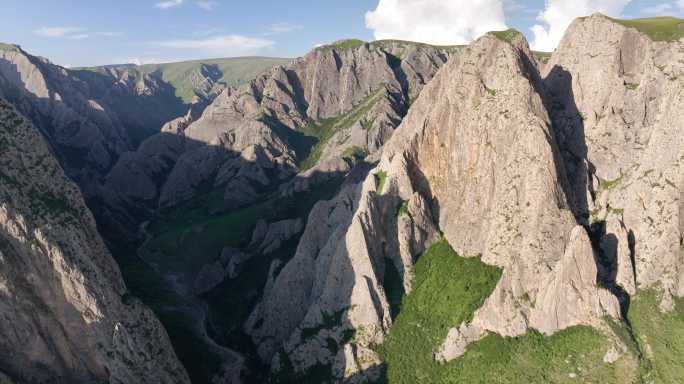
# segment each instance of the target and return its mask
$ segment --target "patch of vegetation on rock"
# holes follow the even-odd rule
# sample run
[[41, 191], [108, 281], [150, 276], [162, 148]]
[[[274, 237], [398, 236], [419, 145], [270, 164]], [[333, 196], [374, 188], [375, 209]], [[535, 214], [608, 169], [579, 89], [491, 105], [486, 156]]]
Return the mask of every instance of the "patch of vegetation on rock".
[[306, 158], [300, 164], [300, 170], [305, 171], [315, 166], [318, 162], [323, 153], [325, 147], [330, 140], [336, 133], [349, 128], [370, 112], [384, 93], [384, 87], [380, 87], [355, 106], [349, 111], [336, 117], [311, 122], [297, 131], [308, 137], [314, 138], [316, 142]]
[[353, 49], [358, 48], [366, 44], [366, 42], [362, 40], [358, 39], [343, 39], [345, 40], [341, 40], [331, 43], [333, 44], [328, 45], [327, 47], [338, 49]]
[[522, 34], [518, 31], [514, 29], [507, 29], [509, 30], [501, 31], [494, 31], [490, 32], [493, 36], [497, 37], [499, 40], [510, 43], [517, 37], [521, 35]]
[[381, 172], [378, 172], [374, 175], [376, 183], [376, 190], [378, 195], [382, 195], [384, 192], [384, 188], [386, 181], [387, 177], [387, 173], [383, 171], [379, 171]]
[[357, 146], [353, 146], [348, 148], [343, 151], [342, 158], [352, 160], [361, 160], [365, 158], [368, 154], [368, 151], [365, 149]]
[[599, 189], [602, 190], [612, 190], [618, 186], [624, 177], [626, 175], [621, 175], [615, 179], [611, 180], [609, 180], [599, 179]]

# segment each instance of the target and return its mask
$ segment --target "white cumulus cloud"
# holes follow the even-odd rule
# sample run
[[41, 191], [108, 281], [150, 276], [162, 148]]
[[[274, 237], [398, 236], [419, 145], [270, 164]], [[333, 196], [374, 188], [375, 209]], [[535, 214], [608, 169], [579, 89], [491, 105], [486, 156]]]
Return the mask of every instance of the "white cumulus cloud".
[[183, 0], [168, 0], [166, 1], [161, 1], [156, 3], [155, 6], [162, 9], [168, 9], [180, 6], [183, 4]]
[[379, 4], [375, 10], [366, 13], [366, 26], [374, 31], [375, 39], [398, 39], [416, 41], [440, 45], [465, 44], [489, 31], [506, 29], [503, 0], [379, 0]]
[[545, 9], [539, 13], [537, 20], [542, 23], [534, 25], [531, 29], [534, 35], [534, 39], [532, 43], [532, 48], [541, 51], [553, 51], [561, 40], [567, 28], [575, 18], [589, 15], [593, 13], [598, 12], [613, 16], [619, 16], [631, 0], [546, 0]]
[[158, 42], [153, 44], [162, 47], [176, 49], [197, 50], [217, 55], [230, 56], [242, 55], [254, 53], [262, 49], [273, 46], [275, 42], [267, 39], [257, 38], [239, 35], [220, 35], [199, 39], [178, 39]]

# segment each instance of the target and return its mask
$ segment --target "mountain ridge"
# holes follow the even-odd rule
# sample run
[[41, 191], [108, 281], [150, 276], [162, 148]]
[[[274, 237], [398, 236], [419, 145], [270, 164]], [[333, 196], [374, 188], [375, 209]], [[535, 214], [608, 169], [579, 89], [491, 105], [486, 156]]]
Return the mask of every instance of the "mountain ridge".
[[[489, 32], [466, 47], [440, 47], [396, 41], [342, 40], [270, 69], [238, 87], [220, 87], [210, 69], [203, 67], [196, 100], [134, 145], [125, 133], [129, 123], [87, 125], [101, 133], [114, 126], [123, 143], [91, 183], [79, 182], [102, 233], [120, 264], [128, 287], [125, 302], [139, 296], [155, 310], [192, 382], [433, 382], [463, 380], [650, 382], [675, 383], [684, 371], [684, 365], [674, 359], [682, 351], [684, 278], [681, 215], [684, 145], [678, 131], [684, 99], [682, 41], [659, 41], [663, 35], [623, 21], [597, 14], [574, 20], [553, 54], [533, 52], [522, 34], [514, 30]], [[0, 91], [38, 126], [26, 129], [45, 138], [67, 171], [74, 163], [54, 135], [56, 127], [72, 133], [75, 126], [51, 119], [63, 99], [77, 117], [82, 103], [97, 103], [107, 115], [117, 116], [117, 86], [129, 95], [168, 95], [168, 90], [151, 75], [112, 67], [94, 82], [9, 49], [0, 60]], [[43, 209], [23, 200], [17, 205], [38, 216]], [[64, 206], [51, 198], [34, 200], [53, 210]], [[179, 366], [174, 356], [162, 363]], [[95, 231], [92, 219], [82, 230]]]

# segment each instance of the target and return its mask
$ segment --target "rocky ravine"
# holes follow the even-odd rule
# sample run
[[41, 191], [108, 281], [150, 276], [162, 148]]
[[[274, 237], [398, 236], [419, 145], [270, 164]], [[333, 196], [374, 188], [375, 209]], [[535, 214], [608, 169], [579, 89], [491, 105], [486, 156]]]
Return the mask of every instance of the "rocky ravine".
[[154, 315], [136, 299], [128, 297], [118, 268], [97, 233], [95, 222], [78, 189], [66, 176], [38, 131], [4, 100], [0, 98], [0, 202], [0, 347], [0, 370], [11, 382], [24, 383], [52, 382], [167, 383], [185, 383], [190, 382], [184, 369], [177, 359], [165, 331]]
[[[15, 45], [0, 44], [0, 93], [37, 127], [44, 136], [69, 177], [77, 182], [99, 221], [103, 221], [100, 216], [107, 217], [105, 208], [101, 208], [107, 175], [117, 171], [112, 169], [122, 156], [138, 149], [147, 138], [162, 131], [175, 133], [178, 126], [197, 118], [203, 110], [227, 85], [221, 82], [221, 77], [232, 77], [214, 66], [219, 64], [177, 63], [145, 67], [129, 65], [101, 67], [86, 69], [68, 69], [52, 64], [46, 59], [31, 55]], [[246, 81], [242, 76], [263, 72], [269, 63], [285, 63], [286, 59], [243, 58], [216, 62], [225, 66], [225, 72], [234, 66], [240, 71], [233, 81]], [[153, 143], [146, 144], [153, 147], [154, 159], [162, 162], [165, 158], [165, 148]], [[183, 68], [187, 69], [186, 78], [173, 77]], [[251, 62], [255, 63], [251, 69], [240, 68]], [[173, 74], [168, 82], [167, 70]], [[139, 183], [132, 188], [145, 188]], [[181, 99], [179, 93], [190, 100]], [[149, 153], [142, 147], [141, 152]]]
[[[210, 213], [223, 213], [255, 202], [267, 193], [285, 196], [307, 191], [331, 178], [341, 178], [366, 156], [373, 156], [389, 138], [422, 88], [445, 62], [455, 48], [439, 48], [412, 43], [388, 41], [370, 43], [343, 42], [320, 48], [286, 66], [280, 66], [242, 87], [224, 89], [215, 100], [201, 100], [184, 115], [165, 124], [160, 132], [145, 139], [156, 123], [144, 127], [128, 124], [140, 115], [161, 121], [156, 108], [177, 100], [164, 100], [170, 89], [159, 78], [125, 67], [110, 67], [95, 71], [72, 71], [50, 64], [47, 60], [28, 55], [17, 46], [3, 46], [0, 76], [0, 91], [25, 115], [33, 120], [70, 177], [77, 181], [98, 219], [99, 228], [111, 244], [136, 243], [138, 226], [143, 220], [155, 217], [161, 207], [167, 212], [185, 201], [218, 190], [224, 199], [208, 209]], [[189, 270], [167, 276], [181, 297], [189, 296], [184, 310], [190, 309], [200, 320], [194, 326], [210, 345], [202, 295], [211, 294], [223, 280], [237, 277], [243, 264], [255, 254], [271, 255], [300, 234], [302, 225], [299, 218], [269, 223], [259, 222], [247, 251], [227, 247], [193, 277]], [[233, 381], [241, 369], [229, 362], [242, 360], [226, 350]], [[212, 102], [203, 112], [204, 102]]]

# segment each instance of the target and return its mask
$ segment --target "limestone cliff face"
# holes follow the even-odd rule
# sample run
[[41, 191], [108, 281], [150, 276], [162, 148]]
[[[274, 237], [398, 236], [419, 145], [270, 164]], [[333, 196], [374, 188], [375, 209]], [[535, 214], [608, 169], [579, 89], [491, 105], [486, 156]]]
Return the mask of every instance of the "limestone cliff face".
[[[403, 49], [401, 59], [389, 53], [380, 42], [348, 48], [333, 45], [319, 48], [286, 66], [278, 66], [244, 86], [224, 90], [200, 116], [191, 116], [172, 122], [165, 131], [146, 140], [138, 151], [124, 155], [108, 176], [104, 188], [104, 199], [114, 221], [133, 209], [142, 212], [174, 206], [191, 198], [202, 188], [223, 189], [223, 204], [215, 209], [228, 209], [253, 202], [262, 191], [271, 189], [294, 175], [312, 142], [303, 131], [307, 125], [315, 132], [314, 122], [337, 120], [333, 137], [326, 137], [320, 148], [320, 160], [283, 190], [291, 192], [306, 189], [325, 175], [338, 175], [348, 172], [356, 159], [380, 148], [391, 135], [405, 113], [410, 99], [419, 93], [423, 86], [446, 60], [448, 52], [437, 48], [409, 44]], [[344, 154], [355, 149], [352, 156]]]
[[682, 120], [684, 63], [682, 42], [657, 42], [635, 29], [626, 27], [602, 14], [575, 20], [544, 70], [544, 82], [553, 102], [551, 109], [558, 127], [557, 132], [577, 198], [575, 204], [578, 215], [593, 223], [602, 236], [601, 247], [606, 259], [617, 266], [617, 274], [608, 278], [628, 293], [634, 293], [636, 286], [643, 288], [660, 286], [667, 292], [662, 303], [665, 309], [671, 306], [671, 296], [684, 296], [684, 268], [681, 245], [684, 234], [682, 208], [684, 143], [680, 130]]
[[[437, 238], [437, 227], [462, 256], [481, 256], [484, 262], [502, 267], [504, 273], [493, 294], [477, 312], [472, 322], [453, 329], [437, 357], [448, 360], [462, 354], [466, 345], [490, 331], [505, 335], [520, 335], [532, 327], [548, 334], [576, 324], [596, 324], [603, 315], [619, 316], [618, 299], [597, 285], [595, 255], [586, 230], [577, 224], [569, 205], [565, 170], [541, 93], [542, 83], [526, 42], [519, 34], [509, 42], [487, 34], [450, 60], [425, 88], [385, 147], [378, 165], [361, 183], [350, 183], [336, 199], [319, 204], [312, 213], [296, 255], [268, 284], [263, 299], [246, 326], [264, 359], [273, 356], [275, 368], [288, 363], [303, 371], [318, 365], [330, 365], [340, 379], [378, 364], [371, 347], [381, 341], [391, 322], [387, 300], [382, 287], [387, 263], [393, 263], [403, 276], [405, 289], [410, 290], [413, 260]], [[326, 339], [338, 343], [337, 353], [326, 352]], [[348, 329], [357, 330], [353, 339], [345, 338]]]
[[81, 192], [66, 176], [38, 131], [4, 100], [0, 100], [0, 280], [0, 370], [14, 382], [29, 383], [53, 382], [58, 383], [91, 382], [129, 383], [139, 382], [160, 383], [189, 383], [187, 375], [177, 359], [164, 329], [150, 310], [128, 295], [118, 268], [97, 233], [94, 219], [84, 204]]
[[[488, 34], [470, 47], [471, 56], [450, 64], [457, 74], [449, 78], [437, 77], [424, 92], [402, 126], [401, 135], [395, 135], [397, 141], [410, 142], [417, 167], [423, 175], [427, 189], [434, 198], [434, 209], [445, 237], [457, 252], [464, 256], [481, 256], [483, 262], [503, 268], [503, 275], [493, 293], [476, 313], [469, 332], [490, 331], [509, 336], [522, 334], [530, 327], [548, 334], [576, 324], [596, 324], [604, 314], [619, 316], [618, 302], [608, 291], [598, 288], [596, 265], [588, 235], [577, 224], [568, 205], [568, 193], [564, 166], [554, 139], [554, 133], [540, 93], [541, 85], [532, 56], [521, 34], [507, 42]], [[451, 353], [459, 354], [459, 349], [447, 342], [443, 347], [444, 359]], [[567, 295], [566, 287], [576, 286], [576, 295]], [[443, 100], [439, 104], [428, 100]], [[393, 156], [388, 150], [383, 156]]]
[[[246, 325], [264, 359], [273, 359], [274, 368], [291, 365], [302, 371], [322, 365], [331, 367], [339, 379], [367, 369], [378, 362], [372, 351], [391, 323], [382, 284], [389, 261], [403, 274], [406, 291], [411, 290], [410, 276], [413, 259], [435, 239], [438, 227], [459, 255], [481, 257], [484, 262], [501, 267], [504, 272], [496, 288], [470, 322], [454, 326], [435, 357], [444, 361], [459, 357], [472, 342], [491, 332], [509, 336], [519, 335], [532, 328], [548, 335], [577, 324], [601, 326], [602, 316], [620, 317], [628, 297], [639, 288], [662, 287], [666, 291], [661, 306], [664, 311], [672, 308], [672, 297], [684, 295], [681, 244], [682, 139], [678, 133], [682, 107], [681, 77], [684, 73], [681, 42], [658, 42], [605, 16], [597, 15], [575, 21], [541, 73], [522, 36], [486, 35], [449, 61], [422, 92], [384, 148], [377, 165], [361, 183], [349, 183], [335, 200], [319, 204], [313, 211], [294, 259], [268, 282], [263, 299]], [[339, 345], [331, 351], [325, 346], [331, 339]], [[356, 330], [355, 338], [347, 338], [349, 328]]]

